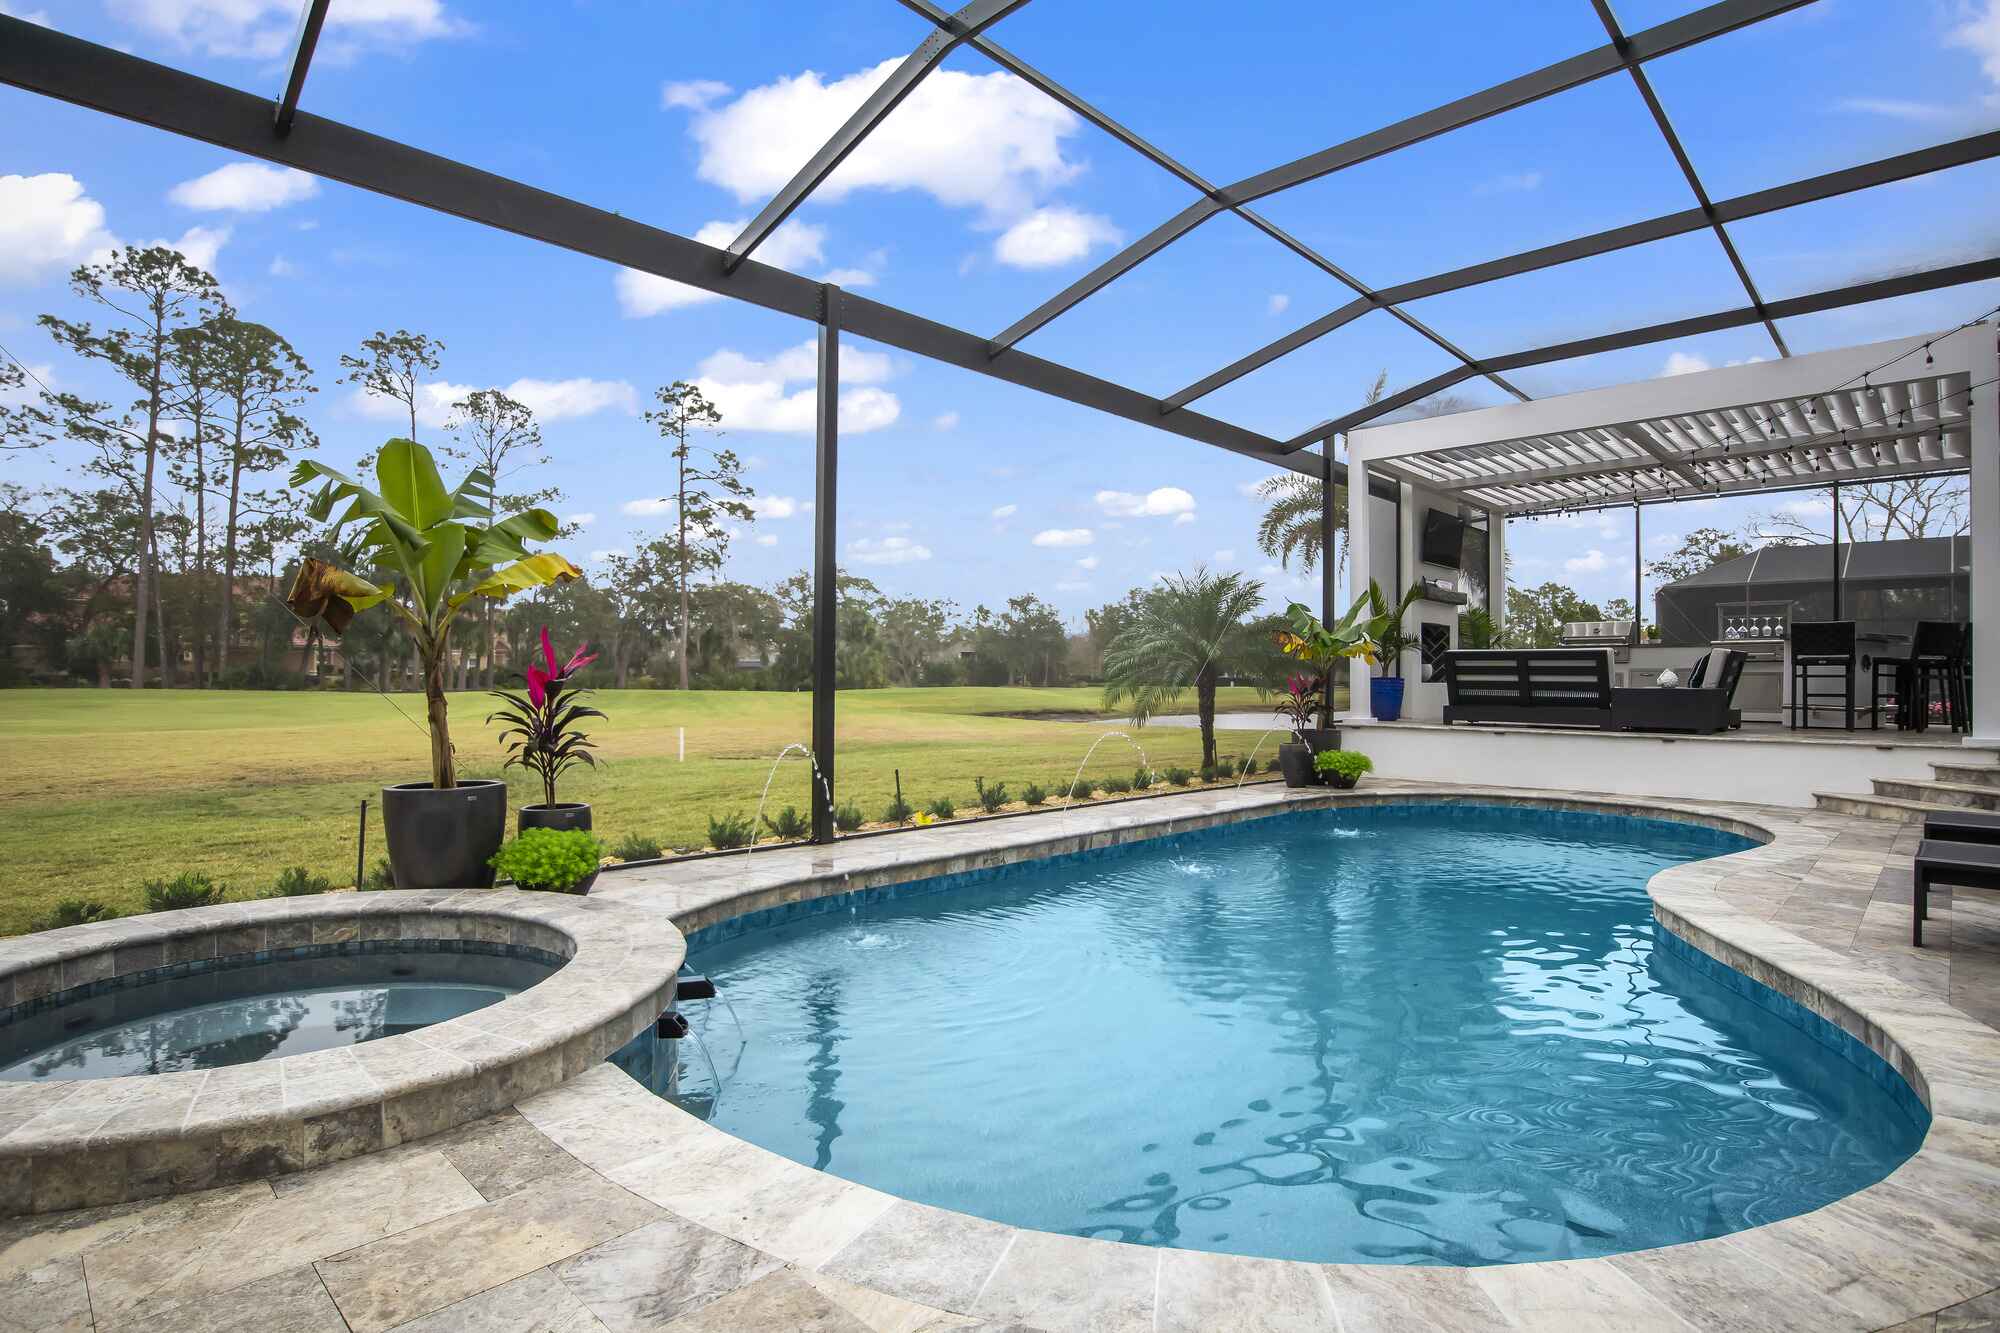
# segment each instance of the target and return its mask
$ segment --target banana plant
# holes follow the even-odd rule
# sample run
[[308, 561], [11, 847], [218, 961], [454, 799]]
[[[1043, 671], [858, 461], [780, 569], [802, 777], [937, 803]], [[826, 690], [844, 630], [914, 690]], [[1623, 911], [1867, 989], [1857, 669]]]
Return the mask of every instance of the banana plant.
[[1289, 627], [1278, 632], [1275, 642], [1283, 653], [1317, 669], [1325, 691], [1324, 711], [1330, 720], [1332, 712], [1332, 668], [1337, 661], [1359, 657], [1373, 667], [1386, 659], [1393, 666], [1409, 641], [1400, 626], [1405, 613], [1421, 597], [1422, 587], [1413, 584], [1399, 604], [1391, 608], [1377, 583], [1371, 580], [1369, 587], [1331, 626], [1325, 624], [1303, 603], [1291, 602], [1284, 616]]
[[385, 443], [376, 460], [376, 489], [313, 459], [300, 462], [289, 478], [295, 490], [320, 482], [306, 509], [316, 523], [331, 520], [333, 532], [359, 524], [359, 544], [372, 568], [398, 570], [402, 578], [378, 584], [328, 562], [306, 558], [285, 601], [297, 616], [318, 620], [338, 639], [355, 615], [379, 604], [387, 606], [412, 640], [423, 667], [434, 787], [448, 790], [456, 785], [444, 687], [451, 624], [474, 599], [503, 600], [518, 591], [576, 580], [582, 572], [561, 554], [529, 552], [527, 542], [553, 539], [559, 526], [553, 513], [537, 507], [496, 521], [492, 507], [492, 480], [483, 469], [473, 468], [455, 489], [447, 490], [431, 452], [413, 441], [398, 438]]

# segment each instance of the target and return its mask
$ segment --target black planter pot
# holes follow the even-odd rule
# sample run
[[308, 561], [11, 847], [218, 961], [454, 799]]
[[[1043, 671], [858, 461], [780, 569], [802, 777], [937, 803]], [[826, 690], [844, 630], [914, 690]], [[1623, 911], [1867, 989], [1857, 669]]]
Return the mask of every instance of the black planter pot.
[[1339, 728], [1311, 728], [1297, 734], [1313, 755], [1340, 748], [1341, 734]]
[[1326, 774], [1326, 780], [1333, 788], [1341, 790], [1352, 790], [1358, 785], [1359, 775], [1349, 776], [1336, 773]]
[[399, 889], [491, 888], [496, 874], [489, 863], [505, 837], [507, 790], [504, 783], [496, 780], [468, 780], [449, 790], [437, 790], [429, 782], [393, 785], [382, 789], [382, 816], [395, 885]]
[[560, 831], [592, 829], [592, 812], [589, 804], [578, 802], [560, 802], [553, 805], [540, 804], [521, 806], [517, 816], [517, 832], [523, 832], [531, 828], [546, 828]]
[[580, 881], [566, 889], [556, 890], [533, 885], [516, 885], [525, 890], [559, 892], [575, 895], [584, 895], [588, 893], [601, 873], [601, 868], [594, 868]]
[[1301, 788], [1316, 784], [1317, 776], [1312, 765], [1312, 752], [1306, 744], [1288, 743], [1278, 747], [1278, 757], [1285, 784], [1289, 788]]

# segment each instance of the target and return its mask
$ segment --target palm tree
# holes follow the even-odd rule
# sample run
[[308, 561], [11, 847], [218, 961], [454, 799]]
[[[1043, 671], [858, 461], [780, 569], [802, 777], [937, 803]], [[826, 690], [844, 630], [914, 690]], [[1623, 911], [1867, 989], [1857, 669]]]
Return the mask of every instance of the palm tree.
[[1195, 688], [1205, 766], [1216, 762], [1214, 727], [1216, 685], [1221, 674], [1248, 663], [1256, 655], [1257, 645], [1243, 624], [1262, 602], [1262, 584], [1235, 573], [1213, 575], [1199, 567], [1190, 575], [1169, 575], [1143, 597], [1138, 612], [1108, 647], [1104, 660], [1104, 704], [1108, 709], [1125, 705], [1134, 724], [1142, 727], [1152, 715], [1177, 703], [1186, 689]]
[[[1319, 478], [1284, 471], [1257, 484], [1255, 495], [1268, 505], [1258, 527], [1258, 548], [1288, 570], [1295, 556], [1306, 573], [1315, 569], [1323, 555], [1321, 526], [1323, 483]], [[1425, 417], [1446, 415], [1465, 410], [1473, 405], [1458, 395], [1444, 394], [1426, 400], [1409, 409], [1412, 415]], [[1345, 533], [1348, 505], [1346, 485], [1336, 485], [1334, 501], [1334, 533]], [[1380, 372], [1365, 396], [1363, 405], [1372, 405], [1381, 398], [1386, 386], [1386, 369]], [[1335, 555], [1337, 574], [1344, 565], [1344, 540]]]

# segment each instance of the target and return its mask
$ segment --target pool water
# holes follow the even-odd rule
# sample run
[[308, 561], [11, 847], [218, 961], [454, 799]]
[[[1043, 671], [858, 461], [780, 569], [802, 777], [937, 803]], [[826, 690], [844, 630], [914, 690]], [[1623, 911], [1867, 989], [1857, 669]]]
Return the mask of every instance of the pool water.
[[156, 981], [57, 1006], [0, 1028], [0, 1080], [83, 1079], [210, 1069], [366, 1042], [435, 1024], [485, 1007], [534, 984], [552, 972], [550, 964], [519, 957], [414, 950], [310, 958], [214, 968], [198, 974]]
[[796, 1160], [907, 1198], [1026, 1227], [1156, 1245], [1315, 1261], [1467, 1265], [1603, 1255], [1713, 1236], [1810, 1210], [1882, 1178], [1918, 1146], [1928, 1119], [1907, 1088], [1872, 1055], [1772, 992], [1763, 1008], [1718, 981], [1731, 975], [1654, 927], [1643, 885], [1660, 868], [1751, 846], [1735, 835], [1663, 821], [1504, 807], [1402, 805], [1295, 814], [1100, 854], [1033, 863], [941, 892], [872, 891], [778, 924], [743, 923], [695, 935], [692, 965], [716, 979], [742, 1024], [714, 1003], [693, 1016], [720, 1076], [686, 1042], [680, 1099], [724, 1129]]

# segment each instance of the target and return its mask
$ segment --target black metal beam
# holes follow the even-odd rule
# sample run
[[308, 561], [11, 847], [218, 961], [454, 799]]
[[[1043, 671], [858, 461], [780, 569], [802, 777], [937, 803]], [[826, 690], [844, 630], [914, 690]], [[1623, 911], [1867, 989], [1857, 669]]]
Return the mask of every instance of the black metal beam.
[[[1409, 302], [1694, 232], [1711, 225], [1762, 215], [2000, 156], [1999, 129], [1715, 202], [1712, 215], [1696, 207], [1379, 289], [1377, 296], [1389, 303]], [[1308, 323], [1163, 400], [1175, 406], [1183, 406], [1353, 321], [1374, 308], [1364, 301], [1353, 301]]]
[[[1504, 370], [1516, 369], [1755, 324], [1766, 318], [1787, 318], [2000, 277], [2000, 256], [1914, 272], [1768, 303], [1763, 310], [1748, 307], [1688, 318], [1482, 359], [1481, 366]], [[1461, 368], [1441, 374], [1354, 412], [1316, 426], [1286, 442], [1285, 447], [1296, 452], [1469, 379], [1476, 372]]]
[[1630, 36], [1625, 50], [1610, 43], [1321, 151], [1239, 181], [1194, 204], [1115, 255], [993, 339], [995, 349], [1007, 349], [1205, 221], [1233, 206], [1250, 202], [1605, 77], [1633, 64], [1652, 60], [1813, 2], [1809, 0], [1723, 0]]
[[331, 0], [308, 0], [301, 17], [301, 24], [294, 43], [294, 53], [287, 82], [278, 101], [273, 120], [273, 128], [280, 138], [290, 133], [305, 82]]
[[[816, 323], [822, 284], [749, 259], [731, 276], [723, 272], [723, 250], [302, 111], [285, 139], [271, 133], [269, 100], [15, 18], [0, 15], [0, 82], [316, 175]], [[1270, 436], [1187, 411], [1164, 415], [1158, 398], [1019, 351], [992, 357], [985, 338], [849, 294], [842, 299], [846, 332], [1309, 476], [1320, 475], [1316, 460], [1289, 458]]]
[[[1009, 71], [1208, 198], [1224, 198], [1220, 188], [1031, 65], [984, 36], [974, 34], [966, 43]], [[1412, 330], [1462, 362], [1471, 360], [1462, 350], [1414, 316], [1381, 299], [1368, 286], [1292, 234], [1244, 204], [1232, 203], [1225, 206], [1246, 222], [1360, 295], [1363, 309], [1383, 309]], [[901, 4], [954, 34], [964, 27], [960, 18], [945, 12], [930, 0], [900, 0]], [[1488, 377], [1495, 385], [1523, 401], [1530, 396], [1498, 375]], [[1183, 403], [1169, 401], [1168, 410], [1177, 410]]]
[[957, 46], [1025, 5], [1029, 0], [973, 0], [956, 14], [954, 28], [934, 30], [865, 101], [729, 246], [724, 270], [731, 273], [807, 198], [916, 87]]
[[[1683, 145], [1642, 67], [1628, 58], [1626, 69], [1691, 190], [1753, 306], [1762, 311], [1763, 301], [1733, 241], [1725, 228], [1714, 216], [1714, 207]], [[1621, 52], [1629, 49], [1629, 43], [1607, 0], [1591, 0], [1608, 35]], [[1776, 349], [1783, 358], [1791, 353], [1774, 321], [1766, 315], [1762, 322]]]
[[838, 556], [836, 538], [838, 461], [839, 363], [843, 292], [830, 283], [822, 288], [822, 307], [818, 339], [814, 539], [811, 751], [818, 778], [811, 791], [812, 839], [816, 844], [834, 841], [833, 794], [835, 778], [838, 597]]

